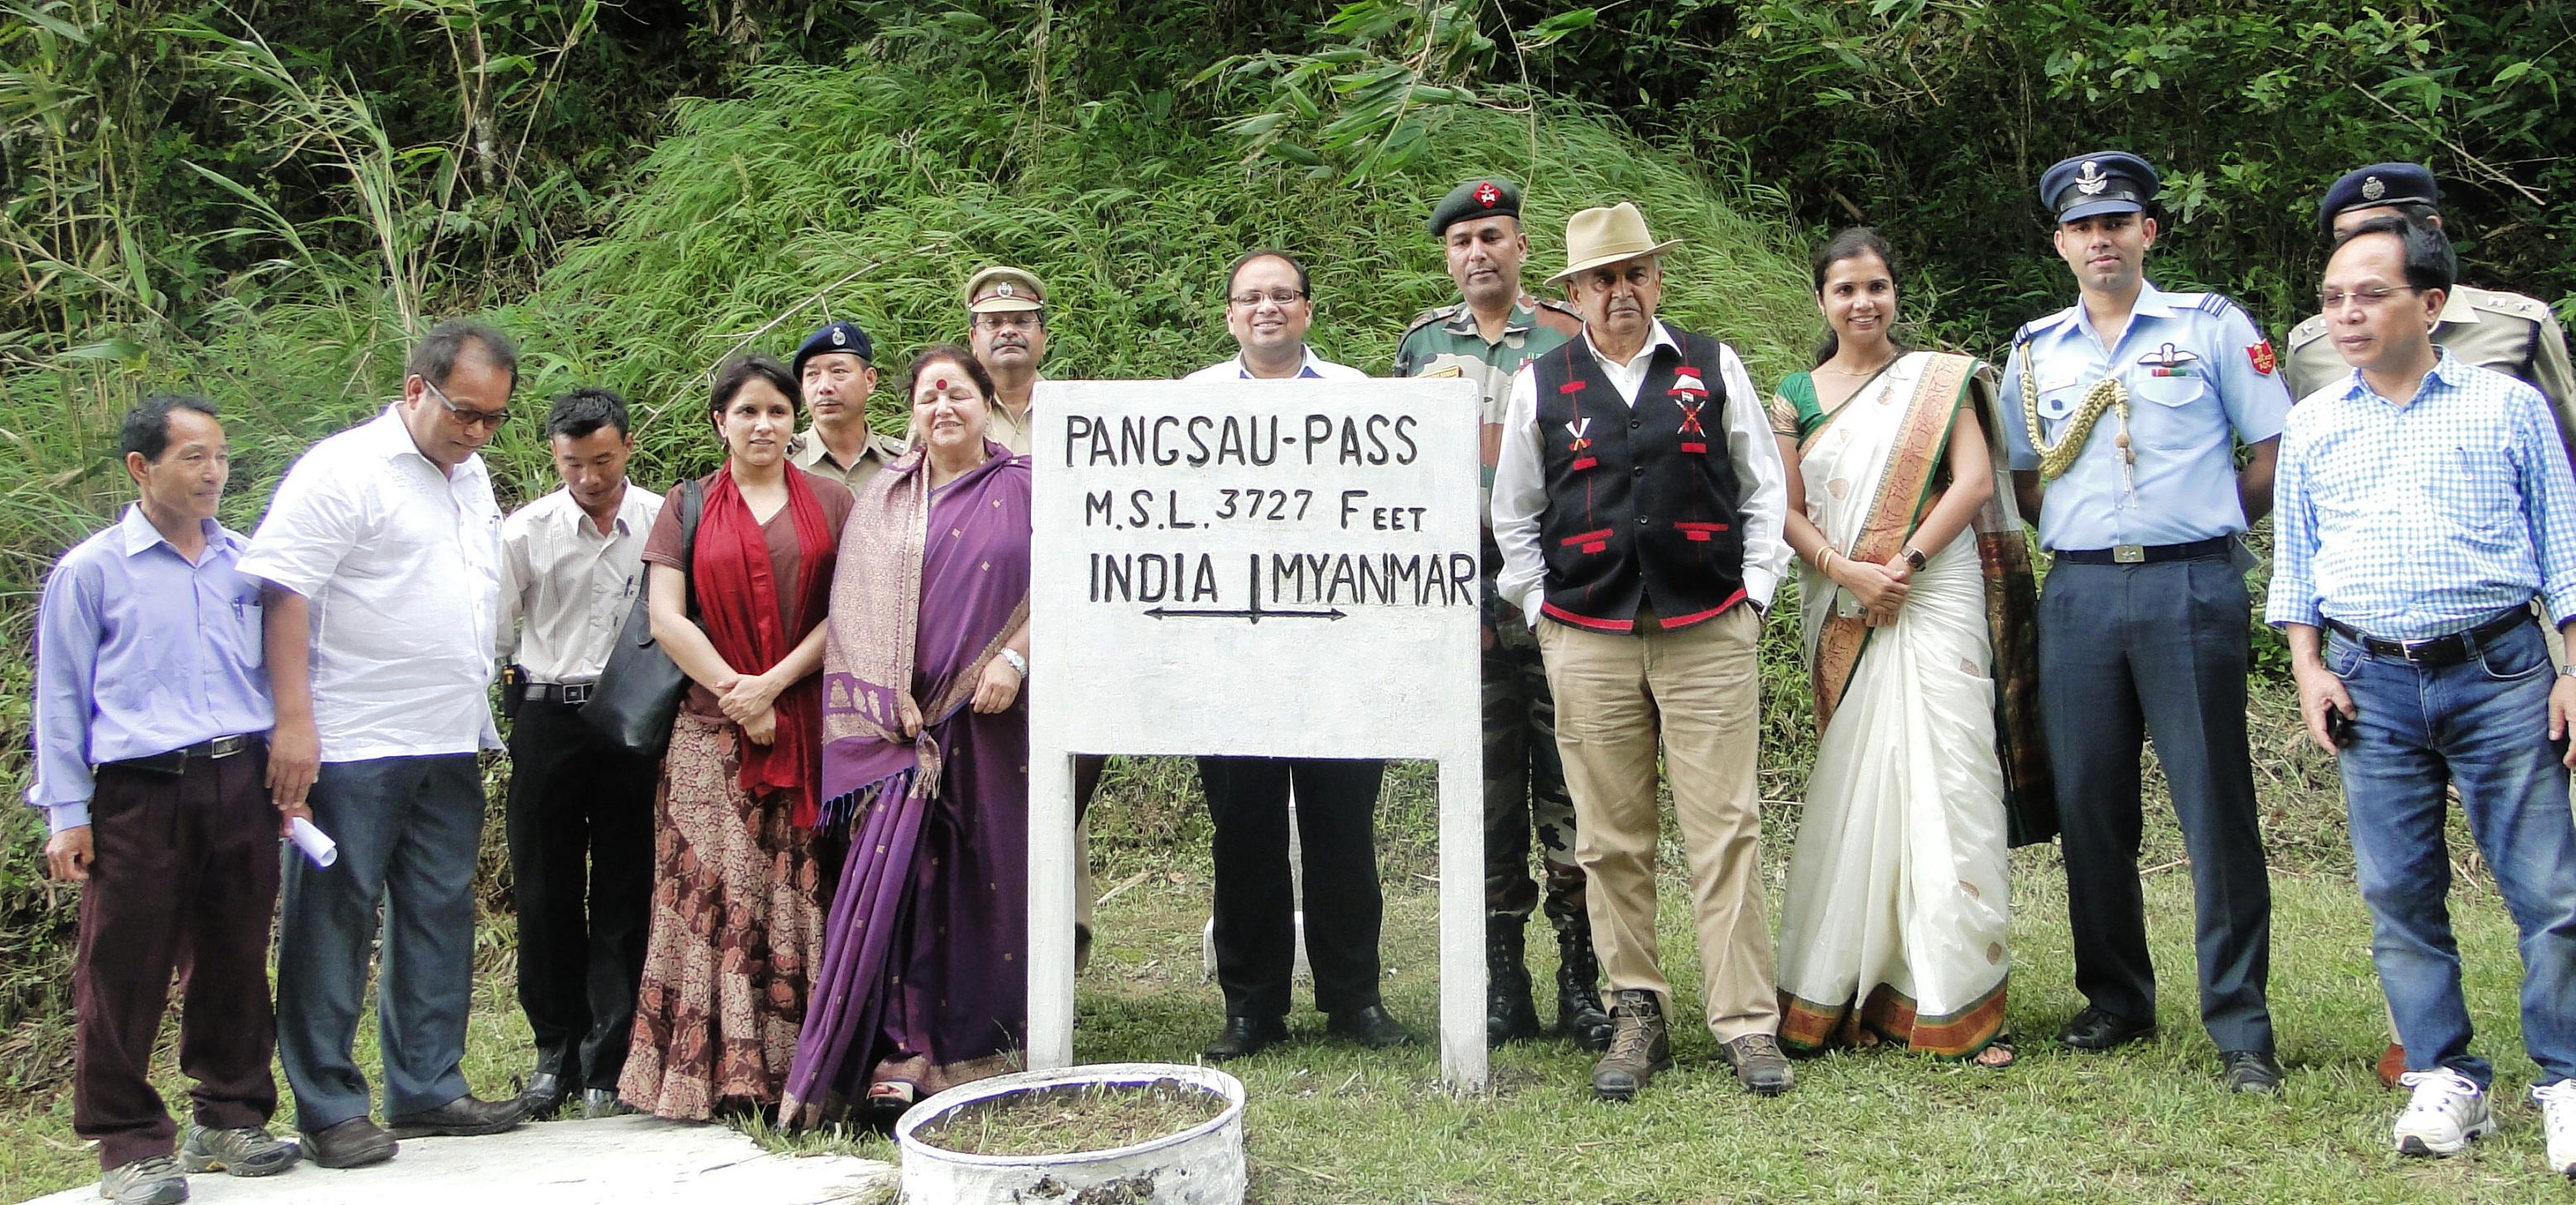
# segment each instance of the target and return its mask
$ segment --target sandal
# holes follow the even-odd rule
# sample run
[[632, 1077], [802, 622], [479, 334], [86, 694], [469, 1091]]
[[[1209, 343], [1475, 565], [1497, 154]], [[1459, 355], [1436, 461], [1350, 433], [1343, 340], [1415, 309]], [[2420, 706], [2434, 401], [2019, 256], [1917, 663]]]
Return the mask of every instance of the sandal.
[[[1995, 1037], [1984, 1049], [1969, 1057], [1968, 1061], [1975, 1066], [1995, 1070], [2001, 1070], [2013, 1066], [2017, 1061], [2017, 1052], [2010, 1034]], [[2001, 1058], [1989, 1058], [1998, 1053]]]
[[888, 1080], [871, 1085], [866, 1095], [866, 1110], [870, 1119], [878, 1124], [890, 1126], [907, 1112], [916, 1101], [916, 1088], [912, 1083]]

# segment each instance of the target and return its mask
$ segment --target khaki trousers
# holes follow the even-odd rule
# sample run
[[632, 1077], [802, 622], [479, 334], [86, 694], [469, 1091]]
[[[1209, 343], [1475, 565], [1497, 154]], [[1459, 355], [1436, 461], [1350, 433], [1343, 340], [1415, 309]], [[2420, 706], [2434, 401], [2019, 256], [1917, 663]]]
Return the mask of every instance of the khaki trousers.
[[1776, 1032], [1778, 1008], [1773, 950], [1760, 873], [1757, 780], [1759, 614], [1741, 604], [1718, 617], [1679, 631], [1609, 635], [1542, 618], [1537, 631], [1557, 712], [1557, 739], [1577, 817], [1577, 858], [1589, 880], [1587, 908], [1610, 990], [1653, 990], [1671, 1015], [1671, 986], [1658, 967], [1656, 934], [1657, 760], [1659, 740], [1683, 840], [1695, 909], [1707, 1024], [1718, 1041]]

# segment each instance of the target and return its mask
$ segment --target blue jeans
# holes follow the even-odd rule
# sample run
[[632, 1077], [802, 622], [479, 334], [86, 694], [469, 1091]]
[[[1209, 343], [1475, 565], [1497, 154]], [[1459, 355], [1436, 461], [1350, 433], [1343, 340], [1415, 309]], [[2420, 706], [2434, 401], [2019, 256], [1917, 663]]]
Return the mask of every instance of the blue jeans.
[[2444, 901], [2452, 878], [2444, 836], [2445, 784], [2457, 786], [2473, 835], [2517, 924], [2525, 972], [2521, 1000], [2525, 1045], [2545, 1084], [2576, 1076], [2576, 823], [2571, 823], [2564, 744], [2547, 738], [2547, 707], [2555, 677], [2538, 625], [2527, 623], [2484, 641], [2465, 662], [2426, 667], [2368, 652], [2338, 634], [2329, 639], [2324, 662], [2343, 682], [2359, 713], [2339, 758], [2360, 885], [2374, 920], [2373, 958], [2412, 1071], [2447, 1066], [2484, 1087], [2493, 1081], [2492, 1065], [2468, 1051], [2473, 1030], [2461, 988], [2460, 960]]

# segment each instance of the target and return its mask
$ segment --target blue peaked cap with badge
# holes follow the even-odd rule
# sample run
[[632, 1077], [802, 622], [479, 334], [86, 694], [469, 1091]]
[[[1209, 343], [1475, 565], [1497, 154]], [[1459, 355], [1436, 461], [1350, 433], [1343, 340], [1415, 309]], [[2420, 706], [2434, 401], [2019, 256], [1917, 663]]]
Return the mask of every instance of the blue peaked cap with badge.
[[2321, 231], [2331, 231], [2334, 218], [2350, 210], [2399, 205], [2438, 207], [2440, 192], [2431, 169], [2415, 163], [2382, 163], [2359, 168], [2340, 177], [2329, 187], [2319, 205], [2318, 225]]
[[866, 332], [854, 322], [843, 320], [829, 323], [809, 335], [798, 347], [791, 364], [791, 371], [801, 379], [803, 365], [814, 355], [851, 352], [864, 361], [873, 362], [872, 343]]
[[2099, 151], [2062, 160], [2043, 172], [2038, 190], [2042, 203], [2055, 214], [2055, 222], [2064, 223], [2106, 213], [2141, 212], [2153, 201], [2161, 185], [2155, 169], [2142, 157], [2123, 151]]

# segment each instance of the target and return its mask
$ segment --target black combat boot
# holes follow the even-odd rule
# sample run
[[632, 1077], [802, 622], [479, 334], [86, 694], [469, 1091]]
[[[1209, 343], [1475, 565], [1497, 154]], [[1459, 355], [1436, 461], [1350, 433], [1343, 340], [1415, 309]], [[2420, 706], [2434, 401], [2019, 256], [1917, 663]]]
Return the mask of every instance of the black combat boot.
[[1536, 1036], [1542, 1031], [1532, 998], [1532, 983], [1524, 959], [1526, 918], [1496, 914], [1488, 916], [1488, 1032], [1489, 1046]]
[[1608, 1050], [1614, 1026], [1597, 990], [1600, 971], [1588, 924], [1579, 922], [1561, 922], [1556, 929], [1561, 953], [1557, 976], [1558, 1032], [1574, 1039], [1580, 1048], [1594, 1053]]

